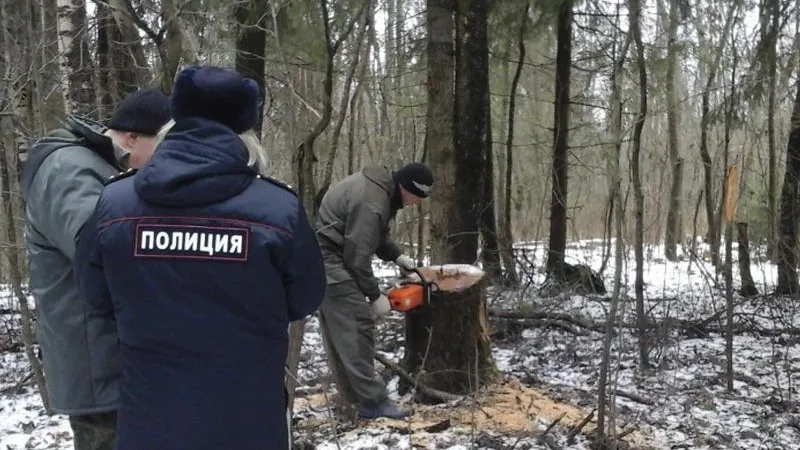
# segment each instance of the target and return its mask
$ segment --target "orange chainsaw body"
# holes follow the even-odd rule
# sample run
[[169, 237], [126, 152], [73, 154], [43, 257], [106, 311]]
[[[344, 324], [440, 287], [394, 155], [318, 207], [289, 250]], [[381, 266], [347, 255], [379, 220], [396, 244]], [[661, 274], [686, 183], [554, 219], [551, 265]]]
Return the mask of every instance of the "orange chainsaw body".
[[392, 287], [387, 292], [387, 297], [392, 309], [401, 312], [407, 312], [418, 308], [424, 305], [426, 301], [425, 287], [421, 284], [411, 283]]

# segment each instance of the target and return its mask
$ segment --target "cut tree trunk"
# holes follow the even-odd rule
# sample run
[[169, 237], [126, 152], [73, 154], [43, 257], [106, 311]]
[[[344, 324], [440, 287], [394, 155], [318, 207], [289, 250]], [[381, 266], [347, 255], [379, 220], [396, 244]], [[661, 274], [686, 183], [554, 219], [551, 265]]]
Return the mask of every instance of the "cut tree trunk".
[[748, 226], [747, 222], [739, 222], [736, 224], [738, 233], [738, 260], [741, 284], [740, 293], [742, 296], [747, 297], [758, 295], [758, 291], [753, 280], [751, 272], [751, 262], [749, 249]]
[[[407, 313], [406, 322], [406, 346], [403, 364], [408, 372], [418, 377], [421, 382], [431, 388], [453, 394], [467, 394], [493, 381], [496, 371], [490, 350], [490, 333], [485, 298], [485, 286], [488, 278], [482, 270], [472, 265], [454, 264], [419, 268], [426, 280], [434, 282], [430, 303], [426, 306]], [[407, 392], [410, 386], [407, 382], [400, 385], [401, 394]], [[418, 275], [411, 275], [410, 280], [419, 280]], [[436, 401], [427, 399], [420, 395], [421, 400]]]

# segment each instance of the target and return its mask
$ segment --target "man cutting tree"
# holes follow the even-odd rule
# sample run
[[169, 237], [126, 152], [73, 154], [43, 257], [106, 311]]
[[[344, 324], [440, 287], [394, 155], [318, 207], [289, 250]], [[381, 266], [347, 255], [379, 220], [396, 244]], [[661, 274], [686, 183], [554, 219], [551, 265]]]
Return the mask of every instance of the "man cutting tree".
[[330, 369], [337, 375], [338, 389], [342, 400], [358, 403], [358, 415], [365, 418], [391, 417], [402, 418], [410, 415], [410, 409], [400, 407], [389, 400], [386, 385], [374, 369], [375, 340], [375, 319], [387, 315], [391, 308], [387, 297], [381, 290], [372, 269], [373, 254], [386, 262], [393, 262], [406, 272], [417, 267], [413, 260], [402, 252], [389, 235], [389, 224], [400, 208], [418, 204], [430, 195], [434, 180], [430, 167], [421, 163], [410, 163], [395, 171], [382, 166], [369, 166], [330, 186], [321, 202], [317, 218], [317, 234], [325, 260], [327, 280], [327, 295], [320, 308], [320, 321]]

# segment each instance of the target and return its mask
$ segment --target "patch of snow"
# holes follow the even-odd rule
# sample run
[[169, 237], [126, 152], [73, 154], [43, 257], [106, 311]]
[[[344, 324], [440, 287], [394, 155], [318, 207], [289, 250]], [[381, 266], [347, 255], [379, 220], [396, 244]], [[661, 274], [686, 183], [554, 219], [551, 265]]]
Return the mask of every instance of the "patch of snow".
[[[764, 259], [762, 248], [753, 248], [751, 271], [761, 295], [747, 300], [734, 293], [735, 322], [750, 329], [733, 337], [734, 384], [732, 393], [726, 391], [724, 318], [725, 294], [723, 278], [710, 263], [688, 257], [689, 250], [681, 247], [682, 261], [667, 261], [660, 246], [645, 247], [644, 306], [649, 321], [661, 324], [649, 332], [651, 370], [640, 371], [633, 282], [635, 277], [632, 248], [626, 248], [617, 321], [624, 324], [612, 339], [612, 365], [609, 380], [618, 430], [631, 423], [646, 429], [658, 448], [727, 449], [800, 449], [800, 428], [797, 377], [800, 372], [800, 349], [796, 329], [800, 328], [800, 301], [762, 295], [774, 288], [778, 270]], [[563, 323], [559, 326], [547, 326], [547, 319], [532, 323], [493, 318], [493, 354], [499, 371], [566, 403], [582, 407], [587, 413], [595, 407], [604, 333], [602, 328]], [[405, 433], [377, 422], [335, 427], [324, 408], [297, 407], [299, 433], [319, 449], [403, 449], [418, 445], [433, 449], [453, 449], [550, 448], [531, 437], [455, 426], [439, 433]], [[34, 448], [72, 449], [71, 434], [66, 417], [46, 415], [31, 381], [21, 383], [29, 374], [29, 365], [18, 345], [0, 355], [0, 448], [7, 450]], [[514, 291], [489, 290], [489, 308], [575, 317], [584, 325], [603, 325], [608, 319], [610, 295], [598, 296], [565, 295], [542, 299], [536, 291], [546, 278], [543, 271], [548, 242], [520, 243], [522, 287]], [[329, 375], [317, 318], [313, 316], [307, 324], [298, 374], [298, 398], [336, 390]], [[599, 239], [569, 243], [566, 262], [587, 265], [597, 271], [608, 257], [602, 279], [612, 293], [614, 242], [607, 249]], [[402, 360], [404, 342], [403, 315], [394, 311], [377, 325], [378, 352], [396, 361]], [[547, 436], [560, 448], [583, 449], [589, 447], [583, 438], [568, 446], [565, 429], [556, 426]], [[713, 317], [713, 327], [708, 334], [688, 334], [681, 324]], [[398, 376], [376, 362], [393, 398], [400, 399]], [[375, 275], [388, 279], [399, 277], [396, 265], [375, 261]], [[0, 330], [18, 329], [18, 314], [0, 315]], [[8, 290], [0, 288], [0, 308], [14, 309], [18, 307]], [[536, 429], [542, 431], [551, 423], [540, 418], [536, 420]], [[740, 287], [738, 267], [734, 265], [734, 288]], [[695, 252], [702, 255], [708, 248], [698, 241]], [[16, 332], [7, 338], [17, 344], [20, 338]], [[738, 262], [738, 253], [734, 242], [732, 260]], [[312, 421], [322, 421], [319, 426], [303, 428]], [[6, 334], [0, 331], [0, 346]]]

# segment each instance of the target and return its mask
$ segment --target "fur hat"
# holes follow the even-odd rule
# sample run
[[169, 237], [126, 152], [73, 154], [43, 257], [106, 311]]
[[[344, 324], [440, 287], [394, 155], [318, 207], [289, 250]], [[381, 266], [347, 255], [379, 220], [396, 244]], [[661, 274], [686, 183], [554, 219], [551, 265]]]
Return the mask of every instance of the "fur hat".
[[107, 125], [109, 129], [139, 133], [144, 135], [155, 136], [161, 127], [170, 120], [170, 99], [158, 89], [147, 88], [139, 90], [131, 94], [121, 101]]
[[245, 78], [238, 72], [214, 66], [190, 66], [179, 74], [173, 89], [171, 104], [174, 121], [188, 117], [200, 117], [218, 122], [232, 129], [235, 133], [240, 134], [256, 126], [259, 114], [259, 86], [254, 80]]

